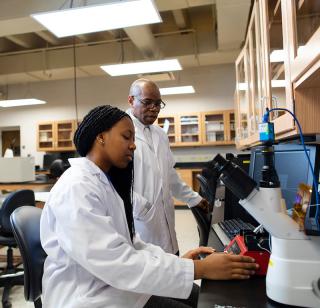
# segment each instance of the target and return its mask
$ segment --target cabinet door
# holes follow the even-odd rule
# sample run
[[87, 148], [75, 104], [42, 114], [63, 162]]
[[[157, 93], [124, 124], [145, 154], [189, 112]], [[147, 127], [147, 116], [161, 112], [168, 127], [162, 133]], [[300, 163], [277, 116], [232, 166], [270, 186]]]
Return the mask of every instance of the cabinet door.
[[201, 131], [200, 126], [201, 128], [201, 118], [200, 113], [193, 113], [191, 114], [179, 115], [178, 118], [178, 145], [181, 146], [187, 146], [200, 145], [202, 142]]
[[238, 58], [236, 62], [236, 105], [238, 120], [237, 118], [237, 123], [239, 123], [239, 127], [237, 129], [237, 135], [239, 140], [247, 139], [249, 135], [248, 132], [248, 124], [249, 102], [248, 79], [246, 72], [245, 59], [245, 54], [246, 50], [244, 48]]
[[177, 130], [176, 117], [172, 115], [170, 116], [165, 116], [161, 115], [163, 116], [159, 116], [157, 120], [157, 123], [160, 127], [164, 129], [168, 136], [169, 142], [171, 146], [175, 146], [176, 145], [178, 136], [177, 135]]
[[38, 126], [37, 143], [37, 147], [38, 151], [50, 151], [54, 150], [55, 143], [54, 137], [55, 133], [54, 126], [54, 122], [47, 122], [45, 123], [39, 123]]
[[75, 150], [75, 148], [73, 142], [73, 138], [76, 124], [74, 120], [70, 120], [66, 121], [58, 121], [55, 123], [56, 127], [56, 150], [65, 151], [71, 150], [71, 151]]
[[255, 2], [255, 4], [253, 8], [251, 20], [248, 29], [249, 50], [250, 68], [250, 76], [249, 91], [251, 104], [250, 123], [250, 135], [254, 134], [258, 132], [258, 124], [261, 122], [263, 110], [265, 110], [266, 106], [266, 101], [264, 98], [265, 94], [263, 85], [265, 81], [263, 66], [263, 60], [261, 28], [261, 23], [259, 9], [259, 2]]
[[320, 0], [283, 0], [287, 5], [286, 9], [291, 12], [293, 24], [292, 25], [292, 30], [293, 39], [293, 43], [291, 47], [293, 51], [291, 61], [292, 80], [297, 81], [310, 67], [314, 63], [319, 59], [320, 53]]
[[236, 132], [235, 113], [234, 111], [225, 111], [224, 114], [225, 132], [226, 140], [226, 144], [234, 144], [235, 142]]
[[202, 124], [203, 122], [203, 143], [208, 145], [225, 144], [227, 140], [226, 129], [225, 125], [224, 112], [222, 111], [220, 112], [209, 112], [203, 113]]
[[[269, 1], [264, 0], [266, 17], [265, 17], [267, 22], [264, 26], [269, 43], [267, 46], [268, 56], [266, 60], [269, 70], [269, 83], [270, 95], [268, 100], [270, 108], [284, 108], [293, 111], [292, 96], [292, 87], [291, 87], [289, 71], [286, 67], [289, 63], [284, 59], [288, 58], [285, 48], [286, 47], [285, 40], [287, 40], [287, 32], [286, 23], [283, 23], [284, 18], [283, 9], [283, 5], [281, 5], [280, 1], [273, 0]], [[294, 124], [292, 119], [289, 114], [284, 111], [273, 111], [271, 117], [275, 125], [275, 133], [278, 134], [286, 132], [294, 129]]]

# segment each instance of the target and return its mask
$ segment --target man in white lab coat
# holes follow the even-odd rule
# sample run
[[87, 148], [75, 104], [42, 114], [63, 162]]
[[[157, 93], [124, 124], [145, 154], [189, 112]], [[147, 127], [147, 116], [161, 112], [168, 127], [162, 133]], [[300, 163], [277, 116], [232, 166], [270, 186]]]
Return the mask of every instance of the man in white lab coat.
[[199, 206], [208, 212], [209, 206], [207, 201], [200, 196], [182, 181], [174, 168], [175, 163], [174, 158], [170, 149], [168, 138], [166, 134], [160, 127], [153, 125], [160, 111], [165, 105], [161, 98], [159, 89], [155, 83], [145, 79], [138, 79], [131, 86], [128, 99], [131, 108], [127, 111], [130, 115], [133, 121], [135, 128], [135, 136], [136, 150], [134, 156], [134, 220], [136, 230], [144, 241], [158, 245], [163, 248], [166, 252], [178, 254], [179, 252], [175, 229], [175, 219], [173, 197], [186, 203], [190, 207]]

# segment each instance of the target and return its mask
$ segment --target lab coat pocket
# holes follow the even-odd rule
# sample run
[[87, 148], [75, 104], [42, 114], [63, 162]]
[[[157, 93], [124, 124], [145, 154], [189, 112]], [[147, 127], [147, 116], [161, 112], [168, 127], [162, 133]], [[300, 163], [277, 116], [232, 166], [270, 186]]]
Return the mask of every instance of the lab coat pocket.
[[145, 207], [144, 210], [139, 213], [139, 215], [137, 215], [136, 219], [145, 222], [150, 220], [153, 216], [155, 209], [155, 205], [148, 202]]

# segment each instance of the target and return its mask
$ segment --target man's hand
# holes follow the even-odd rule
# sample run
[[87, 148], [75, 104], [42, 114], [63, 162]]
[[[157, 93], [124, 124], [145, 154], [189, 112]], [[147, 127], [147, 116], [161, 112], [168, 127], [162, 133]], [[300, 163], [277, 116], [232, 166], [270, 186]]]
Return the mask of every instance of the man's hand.
[[200, 254], [208, 254], [208, 255], [216, 251], [211, 247], [205, 247], [201, 246], [199, 247], [189, 251], [182, 256], [182, 258], [192, 259], [194, 260], [198, 259]]
[[209, 202], [205, 199], [203, 198], [198, 204], [197, 206], [199, 207], [207, 213], [212, 212], [213, 208], [213, 206], [209, 204]]

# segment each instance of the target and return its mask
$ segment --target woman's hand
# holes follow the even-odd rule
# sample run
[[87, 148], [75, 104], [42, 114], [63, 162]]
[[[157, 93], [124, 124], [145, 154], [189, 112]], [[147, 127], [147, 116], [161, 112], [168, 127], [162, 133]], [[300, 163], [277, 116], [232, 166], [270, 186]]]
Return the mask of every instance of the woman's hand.
[[189, 251], [182, 256], [182, 258], [192, 259], [195, 260], [199, 259], [199, 254], [212, 254], [216, 250], [211, 247], [205, 247], [201, 246], [197, 248]]
[[214, 280], [242, 279], [246, 279], [250, 278], [250, 276], [255, 274], [255, 270], [258, 269], [259, 265], [255, 263], [254, 259], [250, 257], [238, 255], [223, 253], [215, 253], [208, 256], [202, 260], [194, 260], [195, 268], [195, 279], [200, 279], [202, 278]]

